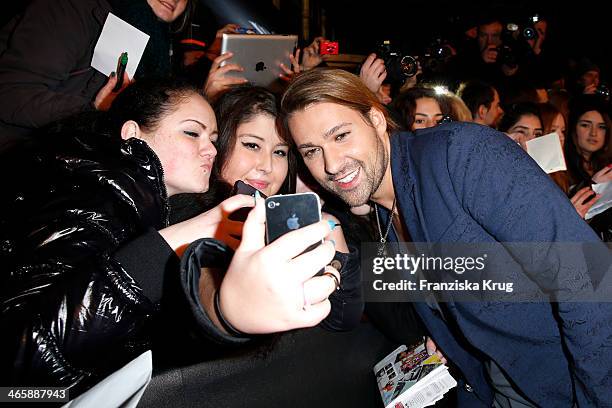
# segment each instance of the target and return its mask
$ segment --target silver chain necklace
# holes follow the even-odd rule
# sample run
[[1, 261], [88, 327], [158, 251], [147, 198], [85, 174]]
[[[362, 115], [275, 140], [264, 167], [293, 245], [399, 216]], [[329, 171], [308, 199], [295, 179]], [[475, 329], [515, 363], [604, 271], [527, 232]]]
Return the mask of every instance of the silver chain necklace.
[[378, 206], [375, 202], [376, 221], [379, 234], [380, 238], [380, 242], [381, 244], [378, 251], [379, 256], [385, 252], [385, 248], [388, 236], [389, 233], [393, 224], [393, 218], [396, 211], [396, 199], [394, 199], [389, 219], [387, 224], [385, 233], [383, 234], [380, 221], [379, 210]]

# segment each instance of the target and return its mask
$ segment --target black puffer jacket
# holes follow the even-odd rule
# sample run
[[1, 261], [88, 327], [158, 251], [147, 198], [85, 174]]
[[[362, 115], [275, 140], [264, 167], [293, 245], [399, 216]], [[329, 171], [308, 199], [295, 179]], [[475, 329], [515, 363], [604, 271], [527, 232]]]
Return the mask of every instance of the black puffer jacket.
[[[211, 322], [199, 302], [198, 287], [200, 267], [227, 270], [233, 251], [215, 239], [199, 239], [186, 250], [180, 268], [176, 256], [157, 231], [168, 224], [168, 208], [162, 168], [158, 158], [144, 142], [132, 138], [126, 142], [112, 141], [99, 134], [69, 133], [44, 138], [46, 144], [15, 147], [0, 157], [0, 181], [3, 187], [0, 211], [0, 385], [68, 386], [72, 398], [155, 343], [162, 359], [174, 365], [215, 357], [220, 346], [241, 344], [249, 340], [224, 335]], [[332, 312], [320, 325], [330, 330], [347, 330], [358, 324], [363, 309], [358, 251], [353, 247], [350, 254], [335, 254], [342, 277], [342, 289], [331, 295]]]
[[[7, 385], [37, 385], [70, 387], [72, 397], [150, 347], [152, 327], [157, 324], [162, 296], [168, 298], [168, 282], [179, 280], [178, 258], [157, 232], [167, 224], [168, 210], [162, 168], [157, 157], [143, 141], [132, 139], [127, 142], [110, 142], [100, 135], [52, 135], [53, 144], [14, 148], [0, 158], [0, 179], [4, 190], [0, 202], [0, 363], [0, 383]], [[219, 265], [211, 264], [204, 266], [225, 267], [232, 253], [225, 245], [213, 240], [204, 240], [208, 259], [218, 261]], [[228, 341], [207, 321], [199, 332], [218, 342]], [[183, 297], [193, 289], [187, 286], [171, 294], [170, 298]], [[199, 304], [178, 314], [200, 316]]]
[[93, 109], [92, 101], [107, 78], [90, 66], [95, 45], [111, 7], [107, 0], [34, 0], [22, 14], [16, 17], [0, 30], [0, 145], [9, 144], [8, 139], [15, 139], [52, 122], [85, 110]]
[[92, 110], [95, 97], [106, 81], [106, 76], [90, 67], [94, 51], [109, 11], [150, 36], [136, 74], [137, 79], [148, 77], [168, 77], [171, 73], [171, 27], [157, 18], [145, 0], [33, 0], [21, 15], [16, 16], [4, 27], [0, 27], [0, 151], [16, 142], [37, 129], [80, 112]]

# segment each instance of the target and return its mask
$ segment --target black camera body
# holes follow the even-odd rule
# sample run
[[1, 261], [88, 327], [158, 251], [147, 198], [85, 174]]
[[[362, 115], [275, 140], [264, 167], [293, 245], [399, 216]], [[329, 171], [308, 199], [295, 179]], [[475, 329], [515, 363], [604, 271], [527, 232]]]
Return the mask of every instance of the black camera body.
[[530, 40], [536, 40], [539, 36], [538, 32], [534, 25], [540, 19], [536, 14], [527, 19], [525, 24], [520, 25], [516, 23], [507, 23], [502, 34], [502, 45], [498, 47], [498, 62], [512, 68], [517, 66], [520, 62], [530, 57], [533, 53], [532, 49], [528, 42]]
[[498, 54], [497, 61], [502, 64], [508, 66], [509, 68], [513, 68], [517, 66], [519, 62], [519, 57], [511, 46], [503, 44], [497, 48]]
[[440, 72], [455, 54], [455, 52], [451, 44], [442, 37], [437, 37], [426, 47], [424, 55], [418, 59], [421, 65], [422, 71], [435, 72]]
[[605, 101], [608, 102], [610, 101], [610, 97], [611, 95], [610, 90], [607, 85], [603, 84], [601, 84], [596, 88], [595, 93], [597, 95]]
[[449, 43], [440, 37], [438, 37], [425, 48], [425, 52], [421, 55], [411, 55], [403, 53], [398, 49], [393, 47], [388, 39], [379, 44], [376, 54], [384, 60], [387, 73], [387, 77], [390, 83], [404, 83], [406, 79], [415, 76], [419, 71], [419, 66], [425, 72], [438, 72], [455, 53]]
[[384, 61], [387, 73], [387, 80], [392, 83], [397, 83], [402, 84], [408, 78], [417, 74], [418, 70], [418, 66], [417, 57], [405, 55], [397, 49], [393, 48], [389, 40], [384, 40], [378, 45], [376, 55]]

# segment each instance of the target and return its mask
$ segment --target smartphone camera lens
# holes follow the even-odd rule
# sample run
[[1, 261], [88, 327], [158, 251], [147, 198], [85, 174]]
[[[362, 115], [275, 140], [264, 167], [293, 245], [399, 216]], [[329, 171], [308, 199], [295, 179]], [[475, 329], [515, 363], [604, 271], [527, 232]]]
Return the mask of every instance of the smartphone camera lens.
[[269, 201], [268, 204], [267, 203], [269, 209], [273, 209], [277, 207], [278, 206], [280, 206], [280, 203], [272, 201]]

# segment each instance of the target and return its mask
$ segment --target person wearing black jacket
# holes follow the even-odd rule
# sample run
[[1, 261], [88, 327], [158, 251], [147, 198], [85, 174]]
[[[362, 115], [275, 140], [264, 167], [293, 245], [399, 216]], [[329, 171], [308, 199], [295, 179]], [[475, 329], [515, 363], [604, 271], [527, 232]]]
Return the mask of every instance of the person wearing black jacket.
[[[151, 346], [153, 333], [164, 332], [164, 318], [186, 323], [182, 330], [205, 351], [209, 344], [241, 345], [255, 334], [275, 332], [318, 324], [330, 311], [329, 294], [335, 290], [334, 279], [314, 274], [332, 260], [334, 249], [329, 240], [305, 256], [298, 256], [308, 245], [324, 238], [334, 226], [325, 221], [291, 233], [291, 238], [264, 247], [263, 230], [264, 216], [261, 198], [245, 223], [229, 220], [223, 215], [254, 203], [251, 197], [239, 195], [194, 218], [168, 227], [168, 197], [178, 193], [206, 191], [216, 150], [212, 142], [216, 140], [216, 122], [212, 109], [195, 88], [166, 82], [156, 83], [142, 80], [126, 89], [117, 99], [109, 115], [92, 119], [93, 133], [75, 125], [55, 127], [51, 144], [46, 130], [40, 142], [15, 146], [0, 159], [3, 194], [0, 204], [0, 319], [1, 335], [0, 383], [11, 386], [57, 386], [69, 389], [71, 399]], [[226, 270], [218, 287], [208, 288], [201, 268]], [[231, 235], [242, 230], [241, 245]], [[325, 270], [340, 279], [338, 272], [328, 265]], [[181, 267], [175, 253], [183, 253]], [[165, 333], [176, 338], [179, 333]], [[296, 273], [285, 273], [291, 267]]]
[[[0, 151], [26, 136], [34, 130], [77, 113], [90, 110], [107, 110], [116, 93], [111, 92], [118, 79], [112, 75], [108, 78], [90, 66], [95, 47], [107, 17], [110, 12], [151, 36], [135, 76], [138, 80], [147, 77], [170, 77], [172, 65], [170, 61], [172, 24], [180, 25], [188, 16], [192, 0], [174, 0], [163, 3], [157, 0], [35, 0], [19, 15], [14, 17], [0, 32]], [[129, 84], [129, 78], [125, 76], [124, 85]]]

